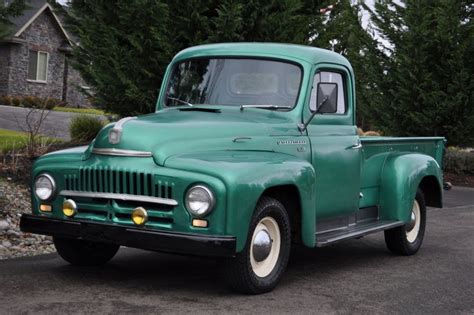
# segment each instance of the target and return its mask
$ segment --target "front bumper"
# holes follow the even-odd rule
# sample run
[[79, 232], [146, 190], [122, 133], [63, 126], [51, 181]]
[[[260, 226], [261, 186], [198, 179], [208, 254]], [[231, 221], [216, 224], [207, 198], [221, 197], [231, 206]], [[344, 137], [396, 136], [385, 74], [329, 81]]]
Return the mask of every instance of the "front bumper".
[[35, 215], [23, 214], [20, 221], [20, 231], [53, 236], [82, 239], [92, 241], [109, 243], [148, 250], [192, 255], [209, 256], [230, 257], [235, 256], [236, 250], [236, 241], [235, 237], [222, 236], [207, 236], [203, 235], [166, 232], [134, 227], [123, 226], [85, 221], [73, 221], [49, 218]]

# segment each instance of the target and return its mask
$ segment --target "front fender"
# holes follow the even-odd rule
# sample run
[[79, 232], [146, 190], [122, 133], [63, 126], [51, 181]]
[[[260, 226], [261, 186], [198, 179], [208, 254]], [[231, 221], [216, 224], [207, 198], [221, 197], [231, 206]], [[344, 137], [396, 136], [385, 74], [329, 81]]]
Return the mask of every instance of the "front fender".
[[212, 151], [175, 156], [167, 159], [165, 163], [166, 167], [201, 173], [219, 178], [226, 186], [227, 196], [215, 196], [219, 198], [226, 198], [226, 209], [217, 209], [217, 211], [226, 211], [226, 234], [236, 236], [237, 240], [237, 252], [244, 248], [247, 237], [249, 226], [256, 204], [267, 188], [284, 185], [295, 185], [299, 191], [301, 208], [301, 232], [303, 244], [314, 248], [315, 218], [314, 204], [315, 188], [315, 171], [311, 164], [306, 161], [293, 156], [274, 152], [256, 151]]
[[423, 178], [430, 176], [434, 176], [437, 180], [439, 187], [442, 187], [442, 172], [440, 167], [436, 160], [430, 156], [421, 154], [411, 153], [400, 153], [389, 156], [382, 170], [381, 181], [380, 208], [380, 219], [397, 220], [408, 222], [410, 210], [418, 188]]

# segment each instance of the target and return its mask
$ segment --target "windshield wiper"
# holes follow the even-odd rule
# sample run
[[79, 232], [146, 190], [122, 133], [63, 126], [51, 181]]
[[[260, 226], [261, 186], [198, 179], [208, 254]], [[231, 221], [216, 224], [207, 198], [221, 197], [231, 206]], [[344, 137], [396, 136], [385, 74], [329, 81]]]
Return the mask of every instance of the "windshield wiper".
[[181, 103], [191, 107], [193, 107], [193, 104], [183, 100], [176, 98], [168, 96], [167, 95], [167, 99]]
[[206, 112], [221, 113], [221, 109], [216, 108], [212, 108], [194, 107], [189, 107], [191, 108], [185, 107], [184, 107], [177, 109], [180, 111], [199, 111]]
[[290, 109], [294, 108], [291, 106], [273, 105], [242, 105], [241, 104], [240, 109], [242, 112], [244, 108], [257, 108], [277, 110], [278, 109]]

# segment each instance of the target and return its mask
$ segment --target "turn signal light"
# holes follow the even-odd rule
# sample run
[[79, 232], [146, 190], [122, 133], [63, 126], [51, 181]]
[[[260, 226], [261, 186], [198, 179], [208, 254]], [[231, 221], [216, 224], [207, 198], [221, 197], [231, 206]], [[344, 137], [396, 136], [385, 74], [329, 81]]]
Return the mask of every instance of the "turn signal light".
[[147, 222], [148, 218], [148, 214], [146, 210], [142, 207], [138, 207], [134, 209], [132, 213], [132, 221], [137, 225], [143, 225]]
[[192, 221], [192, 225], [195, 227], [207, 228], [208, 226], [208, 222], [207, 220], [197, 219], [193, 219]]
[[40, 211], [45, 212], [50, 212], [52, 211], [52, 207], [51, 205], [41, 204], [40, 207]]
[[69, 199], [67, 200], [65, 200], [63, 204], [63, 214], [68, 217], [73, 217], [77, 212], [77, 206], [76, 204], [73, 200]]

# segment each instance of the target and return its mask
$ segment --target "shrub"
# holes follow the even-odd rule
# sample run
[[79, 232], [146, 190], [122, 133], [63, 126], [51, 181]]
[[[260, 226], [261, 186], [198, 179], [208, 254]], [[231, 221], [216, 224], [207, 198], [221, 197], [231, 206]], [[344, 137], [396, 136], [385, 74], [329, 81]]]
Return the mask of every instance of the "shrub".
[[361, 127], [357, 128], [357, 134], [360, 136], [381, 136], [382, 134], [381, 132], [377, 131], [364, 131]]
[[6, 95], [2, 96], [0, 96], [0, 105], [11, 105], [12, 99], [10, 96]]
[[381, 133], [377, 131], [366, 131], [365, 133], [364, 131], [364, 136], [381, 136]]
[[12, 97], [11, 102], [12, 105], [15, 106], [19, 107], [21, 104], [21, 98], [14, 96], [16, 97]]
[[72, 140], [79, 142], [88, 142], [94, 139], [97, 134], [102, 128], [106, 123], [99, 118], [89, 115], [80, 115], [72, 119], [71, 124], [69, 129]]
[[61, 104], [61, 101], [57, 99], [53, 98], [48, 98], [43, 101], [44, 103], [44, 107], [49, 110], [51, 110], [55, 107], [60, 105], [58, 104]]
[[31, 96], [26, 96], [22, 98], [21, 102], [24, 107], [32, 108], [37, 107], [35, 97]]
[[457, 174], [469, 174], [474, 175], [474, 151], [464, 150], [457, 148], [450, 147], [446, 151], [444, 162], [445, 171], [451, 172]]

